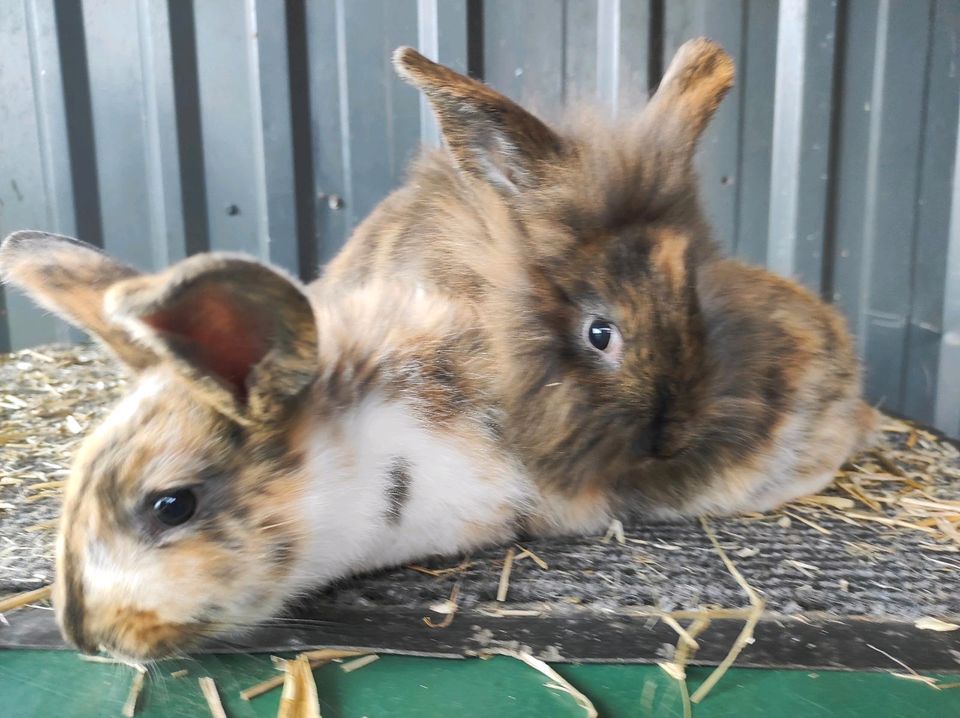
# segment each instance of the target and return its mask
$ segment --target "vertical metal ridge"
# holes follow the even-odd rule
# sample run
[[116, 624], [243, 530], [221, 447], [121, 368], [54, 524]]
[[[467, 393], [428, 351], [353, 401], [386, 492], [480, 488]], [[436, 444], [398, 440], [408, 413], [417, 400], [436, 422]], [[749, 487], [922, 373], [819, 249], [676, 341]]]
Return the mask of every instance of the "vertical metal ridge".
[[619, 109], [620, 88], [621, 19], [622, 15], [621, 0], [598, 0], [597, 11], [597, 66], [596, 75], [597, 97], [601, 104], [607, 108], [614, 117]]
[[749, 30], [750, 26], [748, 16], [750, 5], [749, 0], [742, 0], [741, 5], [741, 26], [740, 30], [741, 40], [740, 62], [738, 68], [739, 77], [737, 81], [744, 87], [738, 96], [738, 112], [740, 120], [737, 127], [737, 148], [736, 179], [734, 187], [734, 199], [732, 223], [731, 248], [732, 254], [736, 255], [740, 252], [742, 200], [745, 172], [745, 134], [747, 106], [746, 75], [749, 71], [751, 59], [750, 46], [751, 39]]
[[[908, 298], [907, 325], [901, 348], [900, 389], [897, 406], [902, 407], [906, 400], [906, 395], [909, 385], [911, 324], [916, 295], [916, 280], [915, 271], [919, 246], [918, 236], [921, 220], [920, 211], [915, 211], [912, 219], [910, 235], [910, 261], [907, 270], [907, 292]], [[920, 129], [918, 146], [915, 161], [917, 179], [914, 190], [914, 207], [918, 208], [922, 200], [922, 172], [925, 152], [928, 103], [930, 87], [931, 64], [934, 52], [933, 28], [936, 12], [935, 2], [929, 2], [926, 55], [924, 65], [919, 124]]]
[[859, 311], [856, 324], [856, 332], [861, 341], [866, 341], [871, 287], [870, 275], [872, 271], [876, 244], [876, 226], [878, 178], [880, 158], [881, 133], [882, 129], [883, 85], [886, 66], [886, 52], [889, 29], [889, 0], [880, 0], [878, 7], [876, 36], [874, 52], [874, 63], [870, 99], [870, 119], [868, 124], [866, 180], [863, 238], [863, 250], [859, 271]]
[[829, 156], [831, 151], [832, 85], [836, 43], [836, 2], [810, 3], [806, 0], [783, 0], [780, 6], [773, 132], [771, 154], [771, 192], [770, 196], [768, 268], [783, 275], [797, 278], [815, 291], [819, 291], [823, 264], [826, 259], [823, 249], [826, 220]]
[[771, 172], [772, 191], [770, 196], [767, 268], [789, 278], [794, 274], [796, 266], [796, 242], [804, 102], [806, 47], [808, 8], [806, 0], [781, 0], [779, 11]]
[[841, 1], [837, 6], [830, 123], [829, 135], [830, 151], [828, 158], [824, 235], [823, 261], [820, 278], [821, 296], [831, 303], [835, 301], [835, 256], [837, 235], [837, 210], [839, 205], [838, 178], [839, 159], [841, 155], [840, 138], [843, 119], [843, 106], [842, 99], [845, 86], [846, 56], [846, 44], [848, 40], [848, 11], [847, 2]]
[[52, 7], [55, 20], [65, 112], [70, 180], [73, 191], [73, 210], [76, 224], [75, 231], [77, 237], [96, 246], [104, 247], [104, 228], [100, 190], [98, 179], [96, 138], [94, 131], [90, 79], [83, 14], [80, 4], [53, 2]]
[[347, 56], [346, 20], [345, 15], [345, 0], [335, 0], [335, 22], [340, 128], [341, 158], [343, 173], [343, 193], [347, 218], [346, 226], [352, 229], [357, 221], [354, 215], [354, 201], [350, 120], [349, 75]]
[[[144, 127], [146, 180], [149, 191], [146, 199], [151, 226], [150, 236], [153, 249], [154, 266], [162, 267], [185, 256], [182, 216], [181, 195], [179, 185], [179, 158], [176, 152], [164, 152], [160, 123], [160, 69], [156, 66], [157, 32], [151, 12], [152, 0], [137, 0], [136, 7], [138, 24], [140, 65], [141, 69], [141, 95], [144, 108], [142, 119]], [[169, 33], [169, 26], [166, 33], [159, 32], [161, 38]], [[165, 173], [165, 167], [171, 167], [170, 171]]]
[[936, 427], [954, 437], [960, 436], [960, 128], [958, 128], [958, 141], [955, 145], [948, 248], [944, 289], [943, 330], [940, 346], [938, 368], [939, 379], [934, 414]]
[[649, 26], [647, 36], [648, 47], [647, 86], [648, 93], [652, 93], [658, 86], [664, 71], [665, 21], [665, 0], [649, 0]]
[[254, 132], [252, 137], [255, 178], [252, 185], [255, 189], [256, 207], [256, 227], [259, 255], [265, 261], [270, 260], [272, 240], [269, 223], [269, 205], [267, 195], [267, 176], [263, 110], [260, 69], [260, 44], [257, 12], [258, 0], [244, 0], [244, 7], [247, 35], [247, 54], [250, 103], [254, 121], [250, 124]]
[[[417, 0], [417, 15], [418, 49], [425, 56], [435, 61], [439, 61], [439, 29], [438, 6], [437, 0]], [[431, 146], [440, 146], [440, 134], [438, 125], [429, 102], [424, 93], [418, 93], [419, 97], [420, 114], [421, 144]]]

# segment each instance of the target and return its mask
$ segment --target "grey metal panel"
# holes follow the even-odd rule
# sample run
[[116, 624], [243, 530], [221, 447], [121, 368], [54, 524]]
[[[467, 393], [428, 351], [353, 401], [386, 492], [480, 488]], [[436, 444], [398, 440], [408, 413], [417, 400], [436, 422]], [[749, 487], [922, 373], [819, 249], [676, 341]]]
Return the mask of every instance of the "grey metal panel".
[[944, 330], [940, 348], [939, 365], [939, 385], [935, 405], [935, 422], [937, 427], [953, 436], [960, 436], [960, 144], [956, 144], [949, 232], [949, 248], [947, 254], [944, 299], [943, 326]]
[[546, 119], [555, 119], [560, 115], [564, 98], [564, 31], [566, 7], [562, 0], [534, 0], [518, 3], [508, 0], [485, 0], [484, 5], [483, 48], [484, 80], [501, 92], [522, 103]]
[[150, 159], [160, 159], [157, 155], [150, 157], [147, 150], [147, 108], [146, 93], [149, 83], [143, 72], [144, 64], [141, 52], [141, 25], [137, 3], [118, 4], [107, 0], [87, 0], [83, 5], [83, 29], [86, 39], [96, 160], [96, 172], [101, 206], [103, 247], [110, 253], [135, 266], [145, 269], [159, 267], [164, 259], [161, 219], [163, 215], [162, 196], [156, 196], [157, 185], [151, 186], [150, 177], [160, 171], [150, 166]]
[[[63, 172], [62, 158], [53, 155], [51, 151], [62, 151], [66, 144], [62, 107], [57, 90], [60, 76], [55, 66], [59, 55], [52, 2], [9, 2], [0, 4], [0, 236], [19, 229], [32, 228], [54, 231], [73, 230], [70, 182]], [[0, 344], [17, 347], [70, 338], [65, 325], [37, 308], [22, 293], [6, 289], [0, 310], [6, 311], [5, 331], [0, 334]]]
[[[956, 70], [956, 50], [960, 25], [960, 2], [934, 3], [931, 47], [928, 64], [925, 116], [912, 270], [912, 296], [909, 318], [901, 409], [905, 413], [927, 423], [933, 423], [938, 382], [941, 341], [949, 343], [943, 330], [945, 292], [950, 297], [951, 287], [957, 287], [956, 277], [950, 285], [946, 279], [949, 241], [957, 234], [950, 235], [951, 189], [954, 184], [954, 155], [946, 149], [956, 146], [958, 114], [960, 103], [960, 78]], [[950, 373], [944, 374], [943, 391], [950, 392]], [[951, 431], [956, 436], [957, 413], [955, 408]], [[948, 430], [949, 421], [939, 428]]]
[[[739, 191], [738, 171], [740, 150], [741, 83], [739, 73], [736, 82], [702, 138], [697, 159], [700, 177], [700, 186], [708, 218], [712, 223], [716, 238], [726, 249], [732, 249], [737, 232], [736, 226]], [[663, 60], [665, 68], [678, 47], [688, 39], [705, 35], [722, 45], [737, 64], [740, 74], [746, 9], [742, 0], [675, 0], [665, 4]]]
[[[943, 284], [935, 284], [940, 277], [933, 272], [923, 278], [928, 284], [916, 294], [917, 308], [922, 312], [935, 312], [942, 285], [942, 324], [934, 412], [935, 426], [952, 436], [960, 438], [960, 150], [957, 107], [957, 49], [960, 38], [960, 2], [938, 3], [934, 24], [931, 68], [937, 68], [931, 75], [929, 96], [931, 101], [928, 117], [935, 123], [925, 151], [931, 155], [940, 152], [949, 156], [942, 143], [952, 138], [954, 146], [947, 243]], [[919, 238], [923, 229], [942, 230], [946, 202], [932, 200], [929, 196], [921, 194], [922, 204]], [[932, 191], [947, 185], [936, 185], [946, 173], [946, 165], [938, 163], [936, 170], [926, 165], [930, 171]], [[934, 117], [936, 92], [941, 92], [950, 106], [944, 108], [947, 118]], [[945, 126], [952, 114], [951, 129]], [[918, 244], [918, 254], [927, 247]]]
[[[619, 0], [602, 0], [595, 2], [580, 0], [565, 0], [563, 11], [563, 32], [562, 43], [563, 55], [562, 74], [563, 102], [569, 106], [587, 102], [595, 103], [604, 100], [601, 88], [606, 79], [608, 86], [605, 105], [615, 109], [617, 105], [622, 49], [622, 35], [630, 30], [623, 27], [623, 3]], [[604, 59], [617, 63], [607, 72], [604, 66]], [[604, 30], [616, 32], [613, 37], [605, 38]], [[605, 14], [609, 16], [606, 22], [601, 21]]]
[[265, 257], [265, 243], [261, 233], [265, 223], [262, 189], [257, 187], [257, 178], [263, 176], [262, 159], [258, 163], [257, 148], [261, 120], [252, 113], [258, 81], [253, 72], [253, 14], [247, 0], [241, 5], [233, 0], [203, 0], [193, 3], [195, 20], [198, 82], [210, 248], [216, 250], [234, 250]]
[[820, 291], [823, 266], [823, 253], [827, 223], [828, 168], [831, 136], [832, 104], [836, 18], [836, 2], [809, 2], [805, 0], [781, 0], [778, 33], [771, 174], [777, 181], [770, 192], [768, 268], [785, 276], [797, 278], [814, 290]]
[[314, 175], [313, 192], [316, 210], [315, 217], [319, 243], [317, 258], [321, 261], [328, 261], [344, 242], [350, 229], [347, 216], [340, 205], [348, 187], [345, 174], [344, 153], [349, 134], [349, 123], [341, 125], [341, 100], [348, 103], [344, 78], [345, 68], [341, 68], [341, 63], [338, 2], [334, 0], [310, 0], [307, 5], [307, 49], [309, 64], [312, 148]]
[[415, 45], [417, 41], [416, 0], [393, 2], [382, 0], [354, 0], [337, 3], [337, 14], [343, 30], [338, 39], [342, 93], [340, 99], [341, 129], [346, 123], [350, 132], [341, 138], [349, 165], [344, 210], [351, 228], [364, 218], [386, 194], [400, 183], [408, 163], [415, 153], [420, 141], [419, 98], [416, 92], [396, 76], [392, 69], [391, 56], [393, 49], [401, 45]]
[[266, 244], [264, 257], [298, 275], [301, 271], [294, 168], [290, 86], [286, 14], [284, 3], [251, 0], [254, 4], [254, 30], [251, 34], [251, 51], [255, 57], [251, 64], [251, 71], [257, 83], [251, 95], [253, 116], [260, 118], [260, 132], [254, 136], [254, 157], [257, 169], [256, 186], [260, 195], [258, 237]]
[[149, 188], [149, 197], [142, 200], [147, 202], [154, 239], [156, 265], [164, 266], [185, 257], [188, 253], [182, 196], [181, 171], [178, 147], [176, 93], [175, 95], [170, 21], [166, 3], [161, 0], [137, 0], [137, 10], [141, 60], [146, 181]]
[[[901, 394], [903, 361], [910, 296], [911, 243], [918, 187], [918, 157], [922, 119], [924, 76], [928, 44], [929, 14], [915, 12], [918, 3], [910, 5], [883, 2], [869, 20], [876, 25], [869, 97], [865, 102], [867, 145], [861, 180], [864, 184], [864, 205], [859, 229], [850, 228], [849, 237], [862, 244], [858, 285], [859, 302], [856, 325], [863, 353], [869, 366], [866, 385], [868, 396], [888, 407], [897, 408]], [[844, 197], [843, 208], [847, 208], [849, 200]]]
[[738, 257], [753, 263], [764, 265], [767, 259], [769, 204], [771, 188], [771, 163], [777, 47], [779, 3], [771, 0], [747, 0], [747, 11], [739, 78], [741, 87], [740, 102], [740, 151], [738, 175], [738, 205], [736, 215], [736, 233], [733, 250]]
[[[589, 32], [596, 24], [596, 100], [616, 114], [642, 108], [652, 89], [650, 85], [651, 58], [656, 49], [651, 46], [653, 0], [602, 0], [596, 4], [596, 21], [592, 24], [584, 9], [593, 7], [590, 3], [571, 2], [568, 17], [567, 62], [569, 66], [589, 68], [589, 46], [582, 51], [569, 36], [574, 33]], [[568, 90], [566, 99], [591, 99], [584, 93], [575, 96]], [[568, 77], [567, 84], [572, 84]]]

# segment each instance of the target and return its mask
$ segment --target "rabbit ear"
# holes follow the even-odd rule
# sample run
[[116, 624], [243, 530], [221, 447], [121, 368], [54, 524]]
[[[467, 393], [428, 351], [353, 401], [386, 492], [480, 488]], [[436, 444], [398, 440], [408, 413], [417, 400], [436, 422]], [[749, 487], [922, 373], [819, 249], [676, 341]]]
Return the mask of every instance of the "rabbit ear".
[[114, 260], [92, 246], [71, 238], [37, 231], [21, 231], [9, 235], [0, 246], [0, 276], [4, 281], [20, 288], [40, 305], [54, 312], [80, 328], [91, 333], [117, 355], [120, 360], [133, 369], [140, 370], [156, 363], [156, 355], [136, 342], [121, 328], [110, 322], [103, 312], [103, 297], [108, 288], [117, 282], [138, 275], [137, 271]]
[[691, 156], [696, 144], [726, 93], [733, 85], [735, 70], [732, 58], [717, 44], [703, 37], [685, 42], [678, 50], [666, 71], [658, 88], [643, 112], [643, 122], [650, 132], [674, 146], [678, 145]]
[[170, 361], [207, 403], [242, 423], [261, 422], [279, 418], [313, 380], [317, 371], [317, 334], [311, 304], [297, 282], [250, 258], [227, 254], [206, 254], [188, 258], [160, 274], [133, 278], [114, 285], [105, 296], [106, 313], [162, 357]]
[[557, 156], [561, 148], [560, 139], [540, 120], [507, 98], [485, 85], [431, 61], [410, 47], [400, 47], [394, 52], [393, 61], [398, 74], [425, 94], [430, 102], [438, 119], [445, 143], [461, 170], [491, 183], [503, 191], [512, 193], [536, 186], [541, 164]]

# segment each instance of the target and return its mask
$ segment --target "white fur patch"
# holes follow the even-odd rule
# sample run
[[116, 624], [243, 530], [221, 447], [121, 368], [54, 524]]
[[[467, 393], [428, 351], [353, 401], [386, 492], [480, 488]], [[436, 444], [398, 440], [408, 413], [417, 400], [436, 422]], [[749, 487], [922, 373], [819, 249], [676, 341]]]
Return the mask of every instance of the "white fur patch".
[[[436, 553], [452, 554], [485, 541], [510, 540], [517, 515], [528, 507], [531, 490], [526, 474], [496, 452], [492, 442], [485, 447], [477, 437], [468, 438], [429, 427], [407, 406], [371, 397], [340, 421], [339, 445], [329, 429], [319, 429], [309, 456], [311, 483], [308, 499], [301, 504], [310, 530], [307, 573], [320, 581], [361, 570], [397, 564]], [[390, 521], [390, 469], [398, 459], [407, 465], [408, 481], [399, 520]]]

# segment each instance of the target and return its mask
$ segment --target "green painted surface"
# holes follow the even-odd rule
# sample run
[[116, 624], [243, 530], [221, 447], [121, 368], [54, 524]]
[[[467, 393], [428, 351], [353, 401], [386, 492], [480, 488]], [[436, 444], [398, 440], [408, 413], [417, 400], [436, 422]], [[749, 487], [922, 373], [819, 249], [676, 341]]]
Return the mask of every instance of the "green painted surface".
[[[502, 657], [458, 661], [387, 656], [348, 675], [332, 664], [315, 671], [324, 718], [442, 716], [515, 718], [572, 718], [584, 715], [568, 695], [545, 687], [546, 678], [514, 660]], [[960, 717], [960, 689], [938, 691], [924, 685], [882, 674], [733, 669], [693, 713], [695, 718], [748, 718], [763, 716], [818, 718], [875, 718]], [[133, 675], [126, 666], [87, 663], [68, 652], [0, 651], [0, 716], [68, 716], [77, 718], [119, 716]], [[240, 690], [275, 674], [268, 655], [214, 656], [165, 662], [151, 672], [141, 698], [137, 716], [209, 716], [196, 679], [207, 674], [216, 680], [230, 718], [275, 717], [280, 693], [278, 689], [246, 703], [237, 696]], [[602, 717], [670, 718], [682, 715], [678, 686], [657, 667], [630, 665], [557, 665], [558, 671], [593, 700]], [[708, 669], [690, 669], [691, 690], [709, 673]], [[175, 679], [168, 675], [179, 668], [188, 668], [189, 676]], [[945, 683], [958, 678], [944, 676]]]

